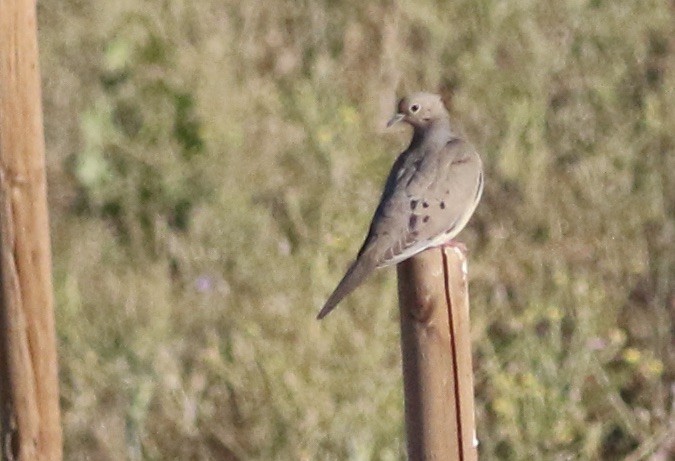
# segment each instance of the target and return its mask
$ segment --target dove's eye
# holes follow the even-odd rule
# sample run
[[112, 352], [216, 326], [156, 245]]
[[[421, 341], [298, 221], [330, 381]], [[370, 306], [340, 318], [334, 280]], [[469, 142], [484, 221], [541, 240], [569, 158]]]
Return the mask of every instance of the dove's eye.
[[415, 113], [419, 111], [420, 107], [418, 104], [412, 104], [410, 108], [411, 113]]

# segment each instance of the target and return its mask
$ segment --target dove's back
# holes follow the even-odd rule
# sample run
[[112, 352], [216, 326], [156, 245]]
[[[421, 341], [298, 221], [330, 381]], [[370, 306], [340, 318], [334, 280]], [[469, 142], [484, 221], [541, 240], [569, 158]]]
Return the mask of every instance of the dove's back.
[[450, 241], [464, 228], [475, 209], [483, 190], [483, 177], [481, 161], [473, 147], [458, 138], [453, 138], [435, 152], [423, 152], [420, 147], [407, 150], [399, 156], [390, 173], [380, 203], [374, 216], [366, 239], [357, 257], [323, 307], [317, 318], [322, 319], [346, 296], [350, 293], [376, 268], [392, 265], [407, 259], [424, 250]]

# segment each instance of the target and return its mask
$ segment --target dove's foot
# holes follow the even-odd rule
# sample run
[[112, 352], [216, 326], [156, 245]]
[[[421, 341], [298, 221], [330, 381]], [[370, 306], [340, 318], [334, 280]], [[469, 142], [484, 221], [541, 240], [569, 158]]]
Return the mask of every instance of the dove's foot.
[[443, 248], [450, 248], [457, 249], [464, 255], [468, 254], [468, 249], [464, 243], [455, 240], [451, 240], [440, 246]]

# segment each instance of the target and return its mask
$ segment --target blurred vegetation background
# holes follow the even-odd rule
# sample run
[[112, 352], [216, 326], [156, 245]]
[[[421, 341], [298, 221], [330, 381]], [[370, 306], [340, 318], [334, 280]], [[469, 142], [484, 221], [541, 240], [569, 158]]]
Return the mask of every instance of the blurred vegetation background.
[[321, 324], [313, 318], [361, 243], [389, 168], [410, 133], [383, 129], [398, 97], [415, 90], [441, 91], [458, 123], [482, 154], [487, 169], [486, 192], [476, 214], [460, 238], [469, 246], [478, 425], [482, 460], [666, 460], [675, 457], [675, 180], [675, 4], [672, 0], [436, 1], [159, 0], [102, 2], [40, 0], [38, 4], [66, 460], [400, 460], [405, 458], [395, 278], [393, 269], [379, 272]]

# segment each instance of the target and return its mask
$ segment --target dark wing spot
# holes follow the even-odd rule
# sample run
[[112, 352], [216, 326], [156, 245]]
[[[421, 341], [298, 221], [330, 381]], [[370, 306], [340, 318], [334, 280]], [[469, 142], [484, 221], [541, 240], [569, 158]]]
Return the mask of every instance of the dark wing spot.
[[446, 206], [444, 201], [441, 201], [439, 205], [441, 209], [445, 209], [445, 205]]
[[429, 205], [425, 200], [422, 205], [424, 208], [428, 208], [429, 206]]
[[411, 200], [410, 202], [410, 206], [411, 210], [415, 210], [416, 207], [418, 203], [418, 200]]
[[418, 215], [412, 214], [409, 219], [409, 229], [414, 229], [417, 223]]
[[425, 223], [427, 223], [429, 220], [429, 216], [427, 215], [428, 216], [424, 216], [423, 221]]

